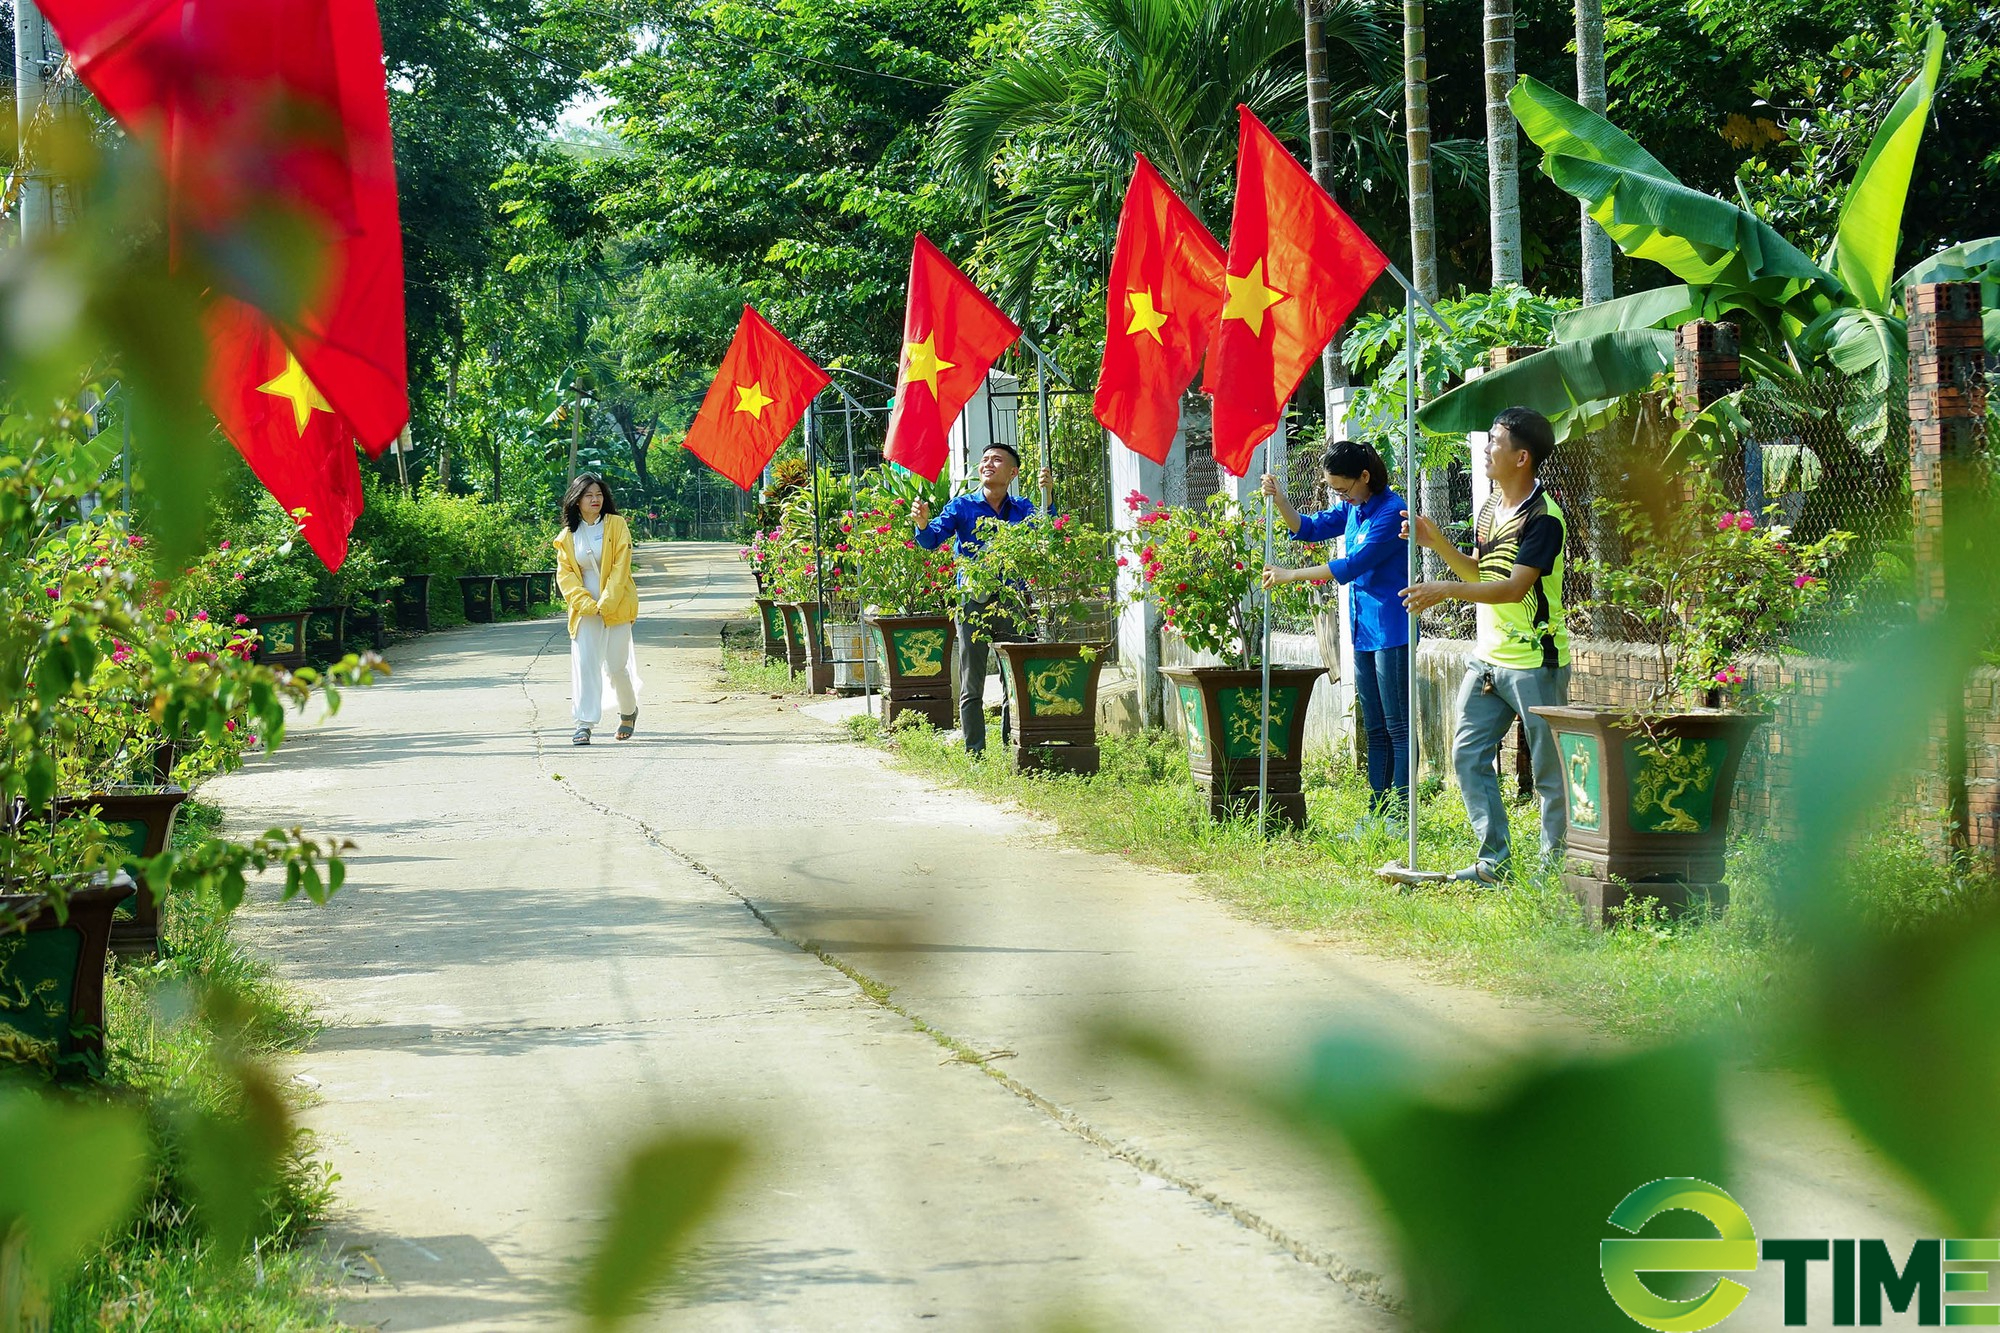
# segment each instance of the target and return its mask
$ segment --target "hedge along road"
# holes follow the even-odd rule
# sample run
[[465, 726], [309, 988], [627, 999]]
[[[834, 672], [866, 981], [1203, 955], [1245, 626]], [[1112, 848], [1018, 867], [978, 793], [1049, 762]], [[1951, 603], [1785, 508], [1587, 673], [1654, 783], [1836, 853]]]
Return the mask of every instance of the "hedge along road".
[[[659, 1302], [659, 1323], [698, 1328], [849, 1328], [934, 1316], [959, 1327], [1037, 1327], [1062, 1312], [1113, 1328], [1267, 1327], [1370, 1330], [1402, 1327], [1388, 1233], [1354, 1177], [1316, 1162], [1241, 1107], [1103, 1054], [1090, 1035], [1107, 1022], [1144, 1022], [1240, 1080], [1297, 1067], [1314, 1035], [1337, 1024], [1371, 1026], [1448, 1062], [1583, 1038], [1561, 1018], [1236, 918], [1184, 878], [1061, 847], [1037, 823], [966, 794], [931, 789], [782, 700], [717, 688], [717, 630], [747, 607], [751, 583], [729, 545], [640, 547], [642, 713], [635, 741], [569, 747], [567, 636], [554, 620], [473, 627], [430, 635], [393, 650], [394, 678], [348, 695], [341, 714], [211, 789], [237, 825], [296, 824], [356, 841], [347, 887], [327, 909], [262, 901], [241, 920], [245, 938], [311, 997], [327, 1027], [297, 1069], [319, 1089], [307, 1119], [342, 1180], [332, 1244], [344, 1254], [343, 1318], [385, 1328], [550, 1327], [602, 1210], [621, 1147], [667, 1125], [722, 1125], [747, 1135], [756, 1161], [696, 1249], [686, 1284]], [[1734, 1105], [1753, 1183], [1737, 1195], [1772, 1234], [1915, 1236], [1923, 1224], [1874, 1167], [1773, 1080], [1747, 1075]], [[1776, 1309], [1777, 1283], [1758, 1281], [1754, 1303]]]

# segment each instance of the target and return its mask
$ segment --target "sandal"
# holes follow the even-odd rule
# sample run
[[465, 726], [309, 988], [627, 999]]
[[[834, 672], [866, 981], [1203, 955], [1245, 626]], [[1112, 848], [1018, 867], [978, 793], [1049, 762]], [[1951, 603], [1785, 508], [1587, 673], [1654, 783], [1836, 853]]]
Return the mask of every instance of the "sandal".
[[620, 715], [620, 725], [616, 734], [616, 739], [620, 741], [630, 740], [634, 733], [637, 715], [636, 710], [632, 715]]
[[591, 728], [587, 726], [578, 726], [572, 737], [572, 746], [588, 746], [591, 742]]

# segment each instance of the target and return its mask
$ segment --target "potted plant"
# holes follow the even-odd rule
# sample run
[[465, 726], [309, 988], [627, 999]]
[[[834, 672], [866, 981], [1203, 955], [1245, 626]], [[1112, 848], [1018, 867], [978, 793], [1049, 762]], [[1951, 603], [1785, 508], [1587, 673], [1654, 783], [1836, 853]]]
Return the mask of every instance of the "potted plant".
[[1015, 701], [1015, 759], [1017, 768], [1092, 774], [1100, 767], [1096, 733], [1097, 688], [1109, 642], [1105, 639], [1082, 640], [1073, 636], [1092, 608], [1104, 605], [1118, 574], [1111, 537], [1065, 514], [1051, 518], [1041, 515], [1018, 524], [982, 523], [983, 546], [978, 559], [964, 562], [963, 578], [966, 597], [984, 600], [1018, 625], [1038, 627], [1035, 642], [996, 643], [1011, 698]]
[[948, 548], [925, 552], [913, 539], [912, 500], [898, 495], [864, 496], [849, 521], [847, 561], [864, 607], [862, 620], [885, 679], [885, 723], [907, 713], [919, 715], [941, 730], [955, 725], [957, 704], [953, 664], [954, 624], [948, 608], [956, 592], [956, 564]]
[[[1256, 804], [1261, 771], [1266, 776], [1269, 809], [1279, 819], [1298, 826], [1305, 822], [1302, 771], [1305, 720], [1320, 667], [1271, 666], [1268, 727], [1263, 712], [1262, 634], [1252, 594], [1262, 562], [1263, 534], [1227, 495], [1214, 495], [1201, 510], [1152, 505], [1124, 535], [1120, 562], [1139, 565], [1144, 596], [1156, 604], [1163, 622], [1193, 650], [1226, 658], [1224, 665], [1164, 668], [1186, 735], [1194, 777], [1207, 793], [1211, 816], [1224, 819]], [[1127, 503], [1139, 510], [1151, 502], [1135, 494]], [[1304, 596], [1296, 585], [1273, 596]]]
[[1626, 706], [1575, 705], [1535, 709], [1554, 731], [1565, 777], [1570, 836], [1565, 881], [1594, 920], [1636, 896], [1676, 907], [1700, 898], [1726, 903], [1723, 862], [1735, 778], [1752, 737], [1775, 703], [1775, 691], [1749, 689], [1760, 659], [1790, 651], [1782, 641], [1790, 624], [1827, 601], [1826, 574], [1853, 538], [1838, 530], [1804, 543], [1787, 527], [1733, 507], [1703, 467], [1653, 478], [1640, 498], [1596, 501], [1626, 550], [1591, 565], [1597, 596], [1586, 609], [1609, 617], [1654, 658], [1651, 695]]

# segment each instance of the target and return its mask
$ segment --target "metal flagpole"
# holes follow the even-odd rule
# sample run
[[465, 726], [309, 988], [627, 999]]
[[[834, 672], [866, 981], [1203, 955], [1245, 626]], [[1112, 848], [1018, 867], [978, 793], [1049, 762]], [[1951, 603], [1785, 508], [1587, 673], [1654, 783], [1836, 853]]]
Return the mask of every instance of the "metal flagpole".
[[1042, 348], [1023, 334], [1021, 339], [1036, 356], [1040, 373], [1037, 377], [1038, 387], [1038, 403], [1041, 437], [1042, 468], [1049, 474], [1050, 484], [1041, 487], [1041, 506], [1044, 513], [1051, 512], [1053, 505], [1053, 476], [1054, 450], [1051, 435], [1051, 415], [1048, 382], [1051, 375], [1071, 387], [1075, 386]]
[[[804, 444], [811, 477], [811, 493], [813, 512], [813, 535], [815, 568], [816, 598], [821, 616], [825, 615], [825, 576], [821, 524], [821, 512], [814, 407], [810, 401], [806, 409], [804, 421]], [[808, 634], [814, 633], [809, 622], [806, 627]]]
[[[1268, 836], [1268, 779], [1270, 740], [1272, 613], [1270, 588], [1262, 587], [1261, 703], [1259, 749], [1259, 836]], [[1273, 557], [1273, 498], [1267, 494], [1265, 498], [1264, 569], [1270, 568]], [[1278, 434], [1283, 428], [1282, 417], [1278, 427], [1264, 445], [1264, 472], [1276, 474], [1272, 464]]]
[[[1407, 502], [1416, 496], [1416, 433], [1415, 420], [1420, 359], [1416, 347], [1416, 313], [1419, 294], [1406, 285], [1405, 320], [1405, 364], [1406, 392], [1404, 434], [1404, 482], [1406, 491], [1406, 508], [1412, 513], [1410, 538], [1406, 544], [1408, 582], [1412, 586], [1421, 581], [1420, 546], [1416, 540], [1414, 510]], [[1418, 822], [1417, 781], [1420, 729], [1417, 724], [1419, 613], [1413, 609], [1408, 611], [1409, 667], [1407, 674], [1407, 766], [1409, 789], [1406, 804], [1407, 840], [1407, 867], [1414, 872], [1418, 862]]]
[[[871, 654], [865, 607], [860, 601], [857, 591], [856, 627], [861, 647], [861, 661], [864, 690], [864, 713], [869, 717], [874, 715]], [[856, 476], [852, 416], [854, 408], [853, 399], [842, 392], [842, 403], [847, 455], [847, 467], [850, 486], [850, 508], [854, 506], [856, 494]]]

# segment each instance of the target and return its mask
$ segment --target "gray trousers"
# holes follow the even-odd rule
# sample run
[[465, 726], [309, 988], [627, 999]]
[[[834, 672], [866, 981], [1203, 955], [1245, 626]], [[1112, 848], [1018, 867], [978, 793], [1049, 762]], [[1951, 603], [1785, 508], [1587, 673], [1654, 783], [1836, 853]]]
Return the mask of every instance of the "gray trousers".
[[[1012, 619], [988, 611], [988, 602], [967, 598], [955, 623], [959, 664], [959, 720], [967, 752], [980, 753], [985, 747], [984, 683], [988, 671], [991, 642], [1014, 642], [1022, 639]], [[1001, 745], [1009, 744], [1011, 736], [1011, 711], [1004, 670], [1002, 676]]]
[[1568, 703], [1570, 668], [1520, 670], [1490, 665], [1475, 659], [1469, 666], [1458, 700], [1459, 716], [1454, 745], [1454, 769], [1473, 829], [1479, 840], [1478, 860], [1494, 870], [1506, 865], [1510, 854], [1508, 818], [1496, 766], [1501, 742], [1518, 717], [1525, 726], [1534, 783], [1541, 807], [1541, 852], [1546, 859], [1560, 858], [1567, 841], [1566, 796], [1561, 764], [1554, 736], [1546, 722], [1529, 711], [1533, 707]]

